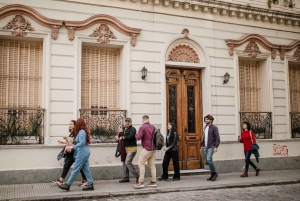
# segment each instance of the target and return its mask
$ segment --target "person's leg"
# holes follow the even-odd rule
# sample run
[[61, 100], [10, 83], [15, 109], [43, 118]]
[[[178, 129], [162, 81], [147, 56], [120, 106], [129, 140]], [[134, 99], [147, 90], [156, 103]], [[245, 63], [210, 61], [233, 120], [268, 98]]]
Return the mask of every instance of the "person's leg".
[[[73, 168], [70, 176], [66, 183], [68, 185], [72, 185], [72, 184], [75, 180], [78, 174], [88, 159], [88, 157], [80, 157], [75, 159], [74, 167]], [[87, 177], [86, 173], [84, 171], [85, 176]]]
[[152, 151], [150, 151], [150, 155], [147, 161], [148, 161], [148, 166], [150, 167], [151, 173], [151, 182], [156, 183], [156, 173], [155, 160], [155, 156], [156, 150]]
[[[139, 172], [135, 166], [132, 162], [137, 152], [128, 152], [126, 157], [125, 164], [127, 168], [129, 171], [130, 172], [136, 177], [137, 177], [139, 176]], [[129, 172], [128, 174], [128, 179], [129, 177]]]
[[139, 183], [144, 183], [145, 169], [145, 162], [146, 162], [148, 158], [148, 154], [146, 149], [143, 148], [140, 155], [138, 163], [139, 171], [140, 175], [139, 173]]
[[63, 169], [60, 180], [63, 181], [66, 177], [71, 167], [74, 162], [74, 160], [73, 156], [67, 156], [67, 157], [64, 164]]
[[245, 172], [248, 172], [249, 168], [250, 161], [251, 151], [246, 151], [245, 154]]
[[129, 178], [129, 171], [127, 167], [125, 162], [122, 162], [123, 170], [123, 179], [121, 180], [128, 180]]
[[80, 170], [80, 171], [83, 181], [87, 181], [86, 177], [83, 171], [83, 169]]
[[173, 179], [180, 179], [179, 163], [178, 151], [174, 151], [171, 153], [173, 164], [174, 170], [174, 174]]
[[212, 174], [216, 173], [215, 167], [213, 162], [213, 158], [214, 148], [207, 148], [206, 151], [206, 155], [210, 170]]
[[87, 159], [82, 168], [82, 169], [84, 173], [85, 174], [87, 179], [87, 183], [82, 190], [86, 191], [89, 190], [94, 190], [93, 181], [91, 172], [89, 164], [89, 162]]
[[170, 161], [171, 157], [171, 153], [168, 151], [166, 151], [164, 156], [163, 163], [163, 174], [162, 178], [166, 180], [167, 178], [168, 180], [168, 168]]

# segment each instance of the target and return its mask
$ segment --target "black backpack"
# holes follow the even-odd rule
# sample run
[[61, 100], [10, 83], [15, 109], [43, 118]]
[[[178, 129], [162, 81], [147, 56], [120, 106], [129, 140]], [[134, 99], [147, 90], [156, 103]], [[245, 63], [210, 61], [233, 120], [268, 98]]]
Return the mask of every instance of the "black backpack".
[[152, 143], [156, 146], [156, 150], [161, 150], [164, 145], [164, 138], [160, 131], [160, 129], [155, 128], [154, 135], [153, 133]]

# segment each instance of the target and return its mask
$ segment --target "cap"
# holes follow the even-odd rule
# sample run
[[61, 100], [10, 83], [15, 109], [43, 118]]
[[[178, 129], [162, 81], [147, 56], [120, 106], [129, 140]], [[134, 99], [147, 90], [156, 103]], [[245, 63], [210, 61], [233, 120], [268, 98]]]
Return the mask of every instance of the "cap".
[[126, 118], [125, 121], [133, 122], [132, 121], [132, 119], [130, 118]]

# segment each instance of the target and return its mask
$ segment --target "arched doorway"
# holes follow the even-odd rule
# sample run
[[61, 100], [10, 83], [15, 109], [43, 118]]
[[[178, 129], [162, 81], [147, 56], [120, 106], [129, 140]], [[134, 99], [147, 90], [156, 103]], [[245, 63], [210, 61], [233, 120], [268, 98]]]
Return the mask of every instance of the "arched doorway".
[[[205, 66], [205, 58], [202, 49], [192, 40], [184, 38], [185, 39], [179, 39], [173, 42], [169, 47], [167, 51], [166, 58], [166, 114], [167, 122], [174, 122], [177, 128], [179, 136], [179, 140], [178, 144], [179, 148], [179, 154], [180, 168], [181, 170], [202, 168], [200, 152], [200, 145], [202, 138], [203, 129], [202, 112], [202, 70]], [[170, 163], [169, 171], [173, 169], [172, 163]]]

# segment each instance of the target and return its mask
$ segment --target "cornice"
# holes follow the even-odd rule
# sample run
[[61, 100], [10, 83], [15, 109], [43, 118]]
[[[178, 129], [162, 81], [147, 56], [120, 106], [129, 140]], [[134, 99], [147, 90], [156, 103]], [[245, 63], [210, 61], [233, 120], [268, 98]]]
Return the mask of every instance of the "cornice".
[[248, 20], [252, 20], [259, 21], [281, 24], [289, 25], [294, 26], [300, 26], [300, 14], [290, 12], [286, 12], [277, 10], [273, 10], [262, 8], [246, 5], [237, 4], [228, 2], [213, 0], [153, 0], [131, 0], [131, 2], [135, 3], [139, 1], [144, 4], [148, 3], [157, 6], [162, 5], [160, 6], [168, 7], [172, 6], [175, 10], [181, 8], [185, 10], [201, 11], [205, 13], [209, 12], [216, 15], [227, 16], [231, 17], [244, 18]]
[[[271, 51], [271, 55], [272, 59], [276, 59], [276, 52], [279, 51], [280, 55], [280, 59], [283, 60], [284, 58], [285, 53], [288, 52], [292, 51], [294, 48], [298, 47], [296, 51], [295, 52], [293, 57], [295, 57], [299, 60], [300, 60], [299, 56], [300, 40], [296, 41], [293, 42], [288, 45], [284, 45], [276, 44], [269, 42], [266, 38], [261, 35], [257, 34], [248, 34], [237, 40], [233, 39], [229, 39], [225, 40], [226, 44], [227, 44], [230, 56], [232, 56], [235, 47], [239, 47], [247, 42], [253, 43], [257, 43], [267, 50]], [[259, 53], [261, 52], [256, 52]]]

